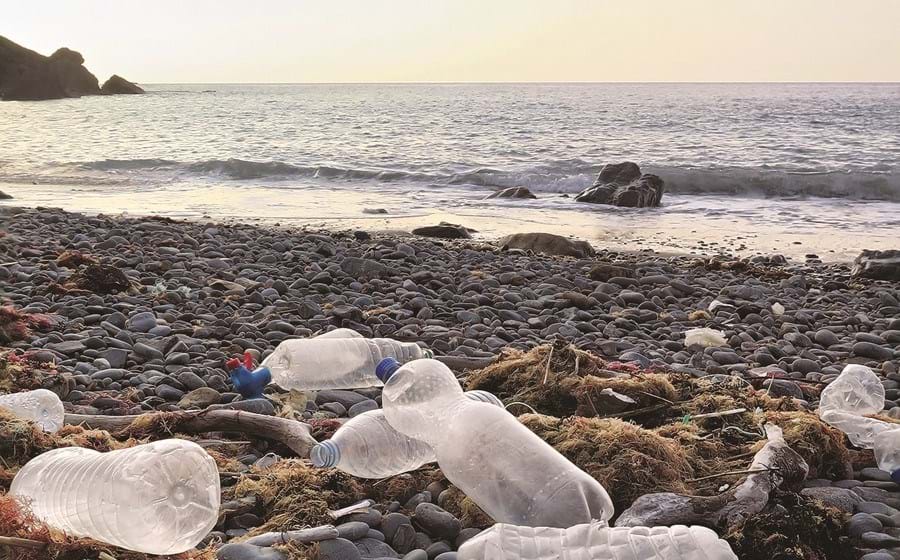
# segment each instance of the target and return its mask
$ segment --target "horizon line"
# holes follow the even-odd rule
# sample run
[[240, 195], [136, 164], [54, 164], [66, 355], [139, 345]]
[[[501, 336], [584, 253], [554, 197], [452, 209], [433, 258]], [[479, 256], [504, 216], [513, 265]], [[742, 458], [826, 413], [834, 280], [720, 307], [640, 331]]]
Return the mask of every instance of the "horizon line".
[[560, 80], [558, 81], [346, 81], [332, 82], [326, 81], [270, 82], [212, 81], [206, 82], [150, 81], [138, 81], [134, 83], [150, 85], [166, 85], [170, 84], [187, 85], [527, 85], [545, 84], [576, 85], [634, 85], [653, 84], [694, 85], [699, 84], [718, 85], [722, 84], [745, 85], [767, 85], [776, 84], [780, 85], [803, 84], [857, 84], [880, 85], [900, 85], [900, 80], [880, 81], [863, 80], [853, 81], [828, 80], [790, 81], [679, 81], [650, 80], [646, 81], [570, 81]]

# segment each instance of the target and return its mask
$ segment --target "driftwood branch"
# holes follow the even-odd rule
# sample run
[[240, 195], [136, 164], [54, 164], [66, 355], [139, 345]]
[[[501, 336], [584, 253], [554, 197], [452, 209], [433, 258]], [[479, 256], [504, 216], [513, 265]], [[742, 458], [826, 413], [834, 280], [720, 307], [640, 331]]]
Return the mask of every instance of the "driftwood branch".
[[756, 455], [747, 471], [751, 473], [728, 491], [715, 496], [688, 496], [671, 493], [658, 493], [641, 496], [616, 520], [616, 526], [702, 525], [720, 529], [732, 529], [741, 525], [744, 520], [760, 512], [766, 505], [772, 492], [782, 485], [795, 485], [805, 480], [809, 468], [805, 461], [784, 442], [781, 429], [773, 425], [766, 425], [768, 441]]
[[435, 359], [443, 363], [452, 370], [456, 371], [477, 370], [482, 369], [493, 363], [497, 359], [494, 357], [487, 357], [483, 358], [458, 356], [436, 356]]
[[334, 539], [339, 536], [337, 529], [331, 525], [283, 532], [274, 532], [264, 533], [244, 541], [247, 544], [265, 547], [293, 542], [302, 544]]
[[238, 410], [210, 410], [193, 412], [163, 412], [126, 416], [114, 416], [65, 414], [65, 423], [113, 432], [136, 433], [147, 429], [147, 426], [160, 426], [164, 432], [171, 434], [176, 433], [239, 432], [252, 436], [276, 441], [285, 445], [301, 457], [307, 457], [311, 448], [317, 443], [310, 433], [311, 427], [305, 423], [273, 416], [262, 415]]
[[0, 546], [5, 546], [25, 548], [36, 549], [42, 549], [46, 547], [47, 543], [33, 540], [13, 537], [0, 536]]

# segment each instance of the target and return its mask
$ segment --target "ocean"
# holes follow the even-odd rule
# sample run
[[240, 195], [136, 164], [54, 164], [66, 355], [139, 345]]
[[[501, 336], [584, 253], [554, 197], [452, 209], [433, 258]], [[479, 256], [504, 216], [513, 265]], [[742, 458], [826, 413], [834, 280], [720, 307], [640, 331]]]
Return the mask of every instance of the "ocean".
[[[0, 103], [0, 189], [14, 197], [6, 205], [51, 206], [92, 213], [154, 214], [211, 221], [244, 221], [333, 228], [402, 229], [447, 219], [474, 228], [484, 239], [518, 231], [546, 231], [583, 237], [598, 247], [734, 253], [741, 256], [777, 252], [799, 258], [811, 252], [830, 260], [851, 258], [862, 249], [900, 247], [900, 84], [356, 84], [286, 85], [158, 84], [146, 86], [148, 95]], [[578, 203], [570, 197], [590, 185], [603, 164], [630, 160], [666, 180], [662, 208], [634, 210]], [[538, 196], [537, 200], [484, 200], [494, 189], [525, 185]]]

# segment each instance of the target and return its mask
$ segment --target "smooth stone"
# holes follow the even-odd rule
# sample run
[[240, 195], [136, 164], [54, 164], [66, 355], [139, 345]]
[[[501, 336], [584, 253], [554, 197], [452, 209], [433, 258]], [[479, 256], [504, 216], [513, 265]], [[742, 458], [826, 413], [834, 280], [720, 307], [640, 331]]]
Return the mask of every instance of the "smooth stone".
[[340, 538], [321, 541], [318, 543], [319, 551], [318, 560], [361, 560], [362, 556], [359, 550], [354, 543], [346, 539]]
[[885, 482], [893, 482], [889, 473], [880, 469], [872, 467], [868, 467], [860, 470], [860, 480], [873, 480]]
[[873, 359], [879, 361], [893, 360], [894, 351], [892, 349], [869, 342], [856, 342], [852, 347], [852, 351], [854, 355]]
[[435, 560], [439, 556], [452, 551], [450, 545], [443, 541], [439, 541], [432, 544], [426, 548], [426, 552], [428, 556], [429, 560]]
[[216, 551], [216, 560], [286, 560], [287, 556], [279, 551], [269, 547], [261, 547], [243, 543], [230, 543], [224, 545]]
[[852, 537], [858, 537], [867, 532], [880, 532], [883, 528], [883, 524], [869, 513], [857, 513], [851, 517], [848, 526], [848, 534]]
[[458, 553], [454, 551], [445, 552], [440, 554], [435, 557], [435, 560], [456, 560]]
[[381, 524], [381, 530], [387, 541], [392, 541], [397, 530], [402, 525], [411, 525], [411, 520], [407, 515], [399, 513], [390, 513], [383, 516]]
[[337, 529], [339, 537], [354, 541], [360, 539], [365, 538], [371, 528], [366, 523], [358, 521], [354, 522], [349, 522], [338, 525], [335, 528]]
[[847, 489], [834, 487], [815, 487], [813, 488], [804, 488], [800, 493], [811, 498], [820, 500], [849, 514], [853, 513], [857, 505], [863, 502], [863, 499], [851, 489]]
[[379, 407], [378, 403], [374, 400], [368, 399], [357, 403], [350, 407], [347, 411], [348, 416], [351, 418], [368, 411], [377, 410]]
[[428, 560], [428, 555], [426, 551], [422, 549], [417, 549], [411, 551], [403, 556], [402, 560]]
[[431, 503], [421, 503], [416, 506], [413, 517], [413, 521], [426, 532], [433, 537], [442, 538], [455, 538], [459, 533], [461, 529], [461, 523], [455, 516], [436, 505]]
[[369, 398], [353, 391], [345, 390], [324, 390], [317, 393], [315, 402], [320, 405], [325, 403], [334, 402], [338, 402], [347, 409], [358, 403], [369, 400]]
[[366, 537], [356, 541], [355, 545], [364, 557], [371, 558], [380, 558], [384, 557], [391, 558], [400, 558], [399, 554], [391, 546], [384, 542]]
[[117, 381], [121, 379], [126, 376], [128, 372], [126, 370], [118, 368], [111, 368], [97, 371], [89, 375], [91, 378], [96, 380], [103, 379], [108, 379], [112, 381]]
[[218, 404], [221, 399], [219, 392], [214, 389], [207, 387], [201, 387], [191, 391], [184, 396], [178, 403], [179, 408], [186, 409], [196, 408], [197, 409], [203, 409], [211, 405]]
[[157, 320], [155, 316], [152, 312], [141, 312], [132, 316], [126, 323], [126, 327], [130, 330], [136, 332], [148, 332], [157, 325]]
[[124, 367], [126, 365], [129, 352], [126, 350], [118, 348], [110, 348], [101, 353], [101, 357], [105, 359], [111, 368], [119, 369]]
[[900, 546], [900, 539], [880, 532], [868, 532], [862, 534], [860, 537], [860, 543], [865, 546], [873, 548], [892, 548]]
[[870, 514], [878, 513], [883, 515], [892, 516], [900, 513], [900, 511], [881, 502], [863, 502], [857, 505], [857, 511]]

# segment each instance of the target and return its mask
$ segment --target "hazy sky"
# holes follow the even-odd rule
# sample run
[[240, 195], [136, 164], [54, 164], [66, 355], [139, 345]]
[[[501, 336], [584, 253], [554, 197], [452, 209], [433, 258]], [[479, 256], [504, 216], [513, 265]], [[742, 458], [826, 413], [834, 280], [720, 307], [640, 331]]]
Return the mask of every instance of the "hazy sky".
[[0, 34], [46, 55], [62, 45], [78, 50], [101, 81], [114, 72], [138, 82], [315, 82], [502, 81], [900, 81], [900, 0], [271, 0], [58, 0], [10, 0], [3, 6]]

